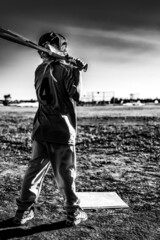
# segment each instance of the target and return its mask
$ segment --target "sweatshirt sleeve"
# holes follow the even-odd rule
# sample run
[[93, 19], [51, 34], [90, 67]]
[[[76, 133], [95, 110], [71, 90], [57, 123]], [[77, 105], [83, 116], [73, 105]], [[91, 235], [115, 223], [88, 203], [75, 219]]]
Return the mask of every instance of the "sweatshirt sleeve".
[[74, 99], [74, 100], [78, 102], [80, 100], [81, 94], [81, 90], [82, 78], [81, 73], [78, 69], [74, 68], [68, 68], [65, 74], [64, 78], [64, 82], [65, 88], [69, 96], [70, 97]]

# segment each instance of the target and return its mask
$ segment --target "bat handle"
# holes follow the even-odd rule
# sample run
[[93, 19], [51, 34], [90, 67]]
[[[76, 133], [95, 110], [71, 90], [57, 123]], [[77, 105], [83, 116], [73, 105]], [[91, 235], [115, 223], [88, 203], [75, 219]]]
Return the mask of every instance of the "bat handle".
[[88, 64], [83, 62], [79, 59], [76, 59], [72, 57], [67, 55], [66, 57], [66, 61], [70, 63], [74, 66], [80, 69], [80, 70], [84, 70], [82, 71], [86, 72], [88, 68]]
[[86, 63], [83, 68], [83, 70], [85, 73], [88, 69], [88, 64]]
[[88, 68], [88, 64], [86, 62], [83, 66], [82, 70], [85, 72], [86, 72]]

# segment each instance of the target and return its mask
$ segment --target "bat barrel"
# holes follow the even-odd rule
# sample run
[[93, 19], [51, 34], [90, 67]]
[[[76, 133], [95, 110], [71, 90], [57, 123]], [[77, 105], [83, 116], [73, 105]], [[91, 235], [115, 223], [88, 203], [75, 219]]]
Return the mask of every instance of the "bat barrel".
[[[2, 38], [9, 41], [25, 46], [35, 49], [39, 51], [45, 52], [45, 53], [49, 54], [49, 55], [59, 59], [63, 59], [72, 64], [76, 66], [76, 60], [72, 57], [63, 55], [62, 52], [58, 51], [53, 52], [50, 50], [40, 46], [40, 45], [37, 44], [20, 35], [9, 30], [5, 29], [1, 27], [0, 28], [0, 38]], [[88, 64], [85, 63], [83, 67], [82, 65], [82, 69], [85, 71], [87, 71], [88, 67]]]

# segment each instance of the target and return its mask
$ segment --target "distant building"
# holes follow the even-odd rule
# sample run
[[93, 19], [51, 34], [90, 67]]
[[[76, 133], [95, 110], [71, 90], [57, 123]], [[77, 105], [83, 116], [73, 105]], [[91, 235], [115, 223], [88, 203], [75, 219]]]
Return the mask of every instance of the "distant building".
[[135, 100], [139, 98], [139, 93], [131, 93], [130, 96], [130, 100]]
[[91, 92], [88, 92], [84, 94], [83, 95], [81, 99], [82, 102], [98, 102], [96, 103], [101, 102], [110, 102], [113, 97], [114, 97], [114, 92], [112, 91], [105, 92], [101, 91], [95, 91]]
[[159, 104], [159, 103], [158, 99], [155, 99], [154, 104]]

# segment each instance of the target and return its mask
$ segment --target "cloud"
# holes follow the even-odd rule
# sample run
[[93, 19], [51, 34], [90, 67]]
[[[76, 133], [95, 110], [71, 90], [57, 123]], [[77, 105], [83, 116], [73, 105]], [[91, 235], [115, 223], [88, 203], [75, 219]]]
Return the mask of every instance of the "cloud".
[[79, 53], [85, 56], [86, 49], [87, 49], [87, 53], [86, 57], [95, 58], [101, 58], [102, 60], [122, 62], [123, 63], [129, 61], [133, 61], [143, 59], [147, 60], [147, 57], [151, 59], [151, 55], [155, 56], [160, 54], [160, 35], [158, 31], [153, 31], [142, 29], [136, 29], [130, 30], [126, 29], [120, 30], [105, 30], [93, 29], [69, 27], [67, 29], [71, 36], [71, 42], [74, 47], [78, 52], [78, 46], [81, 50], [80, 49]]

